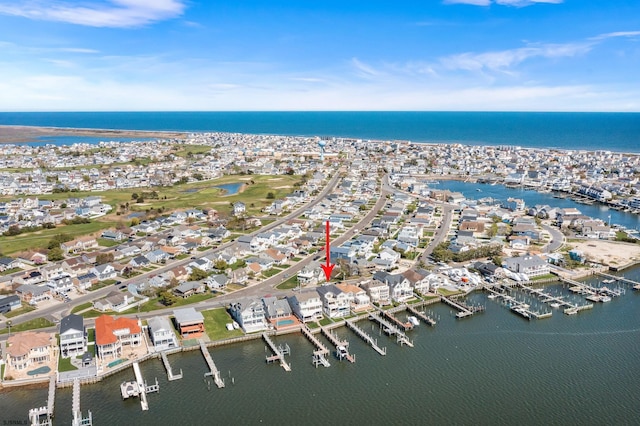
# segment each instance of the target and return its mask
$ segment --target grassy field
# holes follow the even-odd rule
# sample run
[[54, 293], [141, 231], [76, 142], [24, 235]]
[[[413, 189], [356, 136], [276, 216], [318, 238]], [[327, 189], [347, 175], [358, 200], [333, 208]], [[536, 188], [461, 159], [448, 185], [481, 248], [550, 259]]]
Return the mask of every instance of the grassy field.
[[275, 287], [278, 289], [283, 290], [284, 290], [296, 288], [298, 286], [298, 282], [296, 274], [282, 283]]
[[235, 337], [242, 336], [243, 332], [239, 329], [230, 331], [226, 329], [226, 324], [234, 321], [224, 308], [211, 309], [213, 310], [202, 311], [205, 323], [205, 329], [210, 339], [214, 341]]
[[23, 302], [22, 307], [4, 314], [5, 318], [12, 318], [25, 313], [30, 312], [36, 309], [35, 307], [30, 305]]
[[[11, 327], [11, 332], [15, 333], [24, 331], [50, 327], [55, 324], [50, 321], [42, 317], [40, 318], [36, 318], [32, 320]], [[5, 329], [0, 330], [0, 334], [6, 334], [9, 332], [8, 328], [3, 328]]]
[[80, 305], [74, 307], [71, 311], [72, 314], [74, 314], [81, 311], [89, 308], [93, 306], [92, 302], [87, 302]]
[[[271, 191], [276, 199], [281, 198], [293, 191], [295, 184], [301, 181], [301, 176], [280, 175], [276, 176], [264, 175], [228, 175], [214, 180], [157, 188], [143, 188], [94, 192], [82, 192], [47, 194], [40, 198], [51, 200], [61, 200], [72, 197], [102, 196], [103, 202], [113, 206], [112, 214], [93, 220], [90, 224], [61, 225], [54, 229], [48, 229], [10, 237], [0, 236], [0, 245], [4, 247], [3, 254], [11, 254], [34, 248], [45, 248], [52, 237], [60, 233], [68, 234], [74, 237], [96, 233], [105, 229], [112, 228], [119, 224], [128, 225], [130, 221], [126, 216], [120, 216], [116, 214], [122, 205], [130, 205], [126, 215], [136, 212], [143, 212], [157, 215], [157, 209], [162, 208], [163, 214], [179, 209], [200, 208], [213, 208], [224, 214], [230, 214], [232, 209], [231, 204], [239, 200], [246, 204], [247, 215], [258, 215], [262, 208], [270, 204], [273, 200], [266, 197]], [[222, 195], [222, 190], [216, 187], [222, 184], [241, 182], [247, 183], [242, 193], [226, 196]], [[145, 198], [142, 204], [131, 198], [133, 193], [140, 195], [144, 192], [150, 192], [155, 190], [158, 194], [158, 199]], [[12, 197], [0, 197], [0, 201], [9, 201]], [[193, 145], [187, 149], [195, 153]]]

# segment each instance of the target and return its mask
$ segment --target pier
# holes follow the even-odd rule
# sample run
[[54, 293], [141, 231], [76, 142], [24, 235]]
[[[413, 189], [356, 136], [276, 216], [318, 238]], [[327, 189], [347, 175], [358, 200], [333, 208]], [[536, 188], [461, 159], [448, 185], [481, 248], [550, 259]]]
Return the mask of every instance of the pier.
[[141, 399], [141, 406], [143, 411], [147, 411], [149, 408], [147, 399], [146, 394], [146, 389], [138, 362], [134, 362], [133, 365], [134, 373], [136, 378], [136, 382], [138, 389], [139, 395]]
[[172, 368], [169, 362], [167, 355], [165, 351], [161, 352], [161, 358], [165, 368], [167, 372], [168, 380], [171, 381], [181, 379], [183, 378], [183, 374], [181, 369], [179, 374], [175, 374], [172, 372]]
[[402, 322], [390, 312], [377, 307], [377, 312], [383, 317], [390, 322], [397, 328], [405, 332], [408, 330], [412, 330], [415, 326], [410, 322]]
[[424, 322], [424, 323], [429, 325], [430, 326], [434, 326], [436, 325], [436, 321], [425, 313], [426, 312], [419, 311], [412, 306], [408, 305], [406, 305], [408, 311]]
[[340, 360], [345, 359], [352, 363], [356, 362], [355, 361], [355, 355], [350, 354], [348, 351], [349, 342], [346, 340], [341, 340], [332, 332], [324, 327], [321, 327], [321, 332], [336, 348], [336, 355]]
[[279, 361], [281, 366], [285, 371], [290, 372], [292, 367], [288, 364], [285, 359], [285, 355], [290, 353], [290, 349], [288, 345], [277, 347], [276, 347], [274, 342], [271, 339], [266, 333], [262, 333], [263, 338], [270, 348], [274, 355], [266, 357], [267, 362], [272, 362]]
[[485, 310], [483, 306], [473, 307], [475, 306], [469, 306], [460, 301], [452, 299], [448, 297], [442, 297], [442, 301], [459, 311], [455, 316], [459, 319], [465, 318], [472, 315], [477, 312], [481, 312]]
[[49, 383], [47, 406], [34, 408], [29, 410], [29, 418], [32, 426], [39, 425], [50, 425], [54, 414], [55, 394], [56, 386], [55, 377], [51, 376]]
[[348, 320], [344, 322], [348, 329], [349, 328], [354, 331], [354, 333], [363, 339], [367, 343], [371, 346], [381, 355], [386, 355], [386, 348], [380, 348], [377, 344], [377, 340], [375, 340], [355, 324], [354, 322]]
[[214, 379], [214, 381], [218, 388], [225, 388], [224, 380], [221, 378], [220, 373], [215, 364], [208, 349], [204, 343], [203, 339], [199, 339], [200, 348], [203, 355], [208, 366], [210, 371], [205, 373], [204, 376], [212, 376]]
[[88, 411], [88, 418], [83, 418], [81, 413], [80, 406], [80, 383], [78, 379], [75, 379], [73, 383], [72, 404], [72, 411], [73, 415], [72, 426], [92, 426], [92, 416], [91, 411]]
[[317, 349], [313, 353], [313, 363], [317, 369], [318, 365], [322, 365], [325, 367], [330, 367], [330, 364], [326, 357], [330, 352], [313, 334], [306, 324], [302, 324], [300, 328], [302, 333]]
[[634, 290], [640, 290], [640, 282], [637, 282], [627, 278], [613, 275], [601, 272], [596, 272], [596, 275], [600, 276], [619, 282], [627, 284], [633, 287]]
[[535, 319], [541, 319], [548, 318], [552, 316], [552, 312], [541, 313], [529, 310], [529, 305], [523, 302], [519, 301], [513, 297], [507, 294], [496, 291], [489, 287], [484, 288], [493, 295], [502, 299], [509, 307], [511, 311], [519, 315], [528, 320]]
[[[624, 293], [622, 290], [612, 290], [606, 287], [598, 288], [563, 277], [559, 277], [561, 281], [570, 285], [569, 290], [575, 293], [585, 295], [587, 300], [598, 302], [607, 302], [611, 300], [611, 297], [617, 297]], [[592, 308], [594, 305], [586, 305], [579, 310]]]
[[383, 329], [386, 334], [391, 335], [397, 335], [396, 342], [402, 345], [406, 344], [411, 347], [414, 347], [413, 343], [400, 328], [388, 321], [379, 314], [370, 313], [369, 319], [378, 322]]

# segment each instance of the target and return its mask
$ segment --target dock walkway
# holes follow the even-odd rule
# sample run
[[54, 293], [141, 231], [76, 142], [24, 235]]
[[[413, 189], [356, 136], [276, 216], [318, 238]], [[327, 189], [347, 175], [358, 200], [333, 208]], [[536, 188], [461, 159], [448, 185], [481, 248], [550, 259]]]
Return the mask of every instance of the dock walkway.
[[431, 326], [435, 326], [436, 325], [436, 321], [424, 312], [419, 311], [412, 306], [410, 305], [406, 305], [408, 311], [417, 317], [425, 323]]
[[371, 313], [369, 319], [373, 320], [377, 322], [382, 326], [385, 333], [389, 335], [396, 335], [397, 337], [396, 342], [402, 345], [405, 344], [413, 348], [413, 343], [400, 328], [388, 321], [379, 314]]
[[210, 371], [204, 374], [204, 376], [212, 376], [214, 379], [214, 381], [218, 388], [224, 388], [225, 386], [224, 381], [221, 377], [220, 373], [215, 364], [207, 347], [202, 339], [199, 339], [200, 348], [203, 355], [208, 366]]
[[168, 380], [171, 381], [181, 379], [183, 378], [183, 373], [181, 369], [179, 374], [175, 374], [172, 372], [172, 368], [169, 362], [167, 355], [165, 351], [161, 352], [161, 358], [165, 368], [167, 372]]
[[354, 322], [348, 320], [344, 322], [348, 329], [349, 328], [354, 331], [354, 333], [363, 339], [367, 343], [371, 346], [381, 355], [386, 355], [386, 348], [380, 348], [377, 344], [377, 340], [375, 340], [355, 324]]
[[146, 395], [146, 388], [141, 372], [138, 362], [134, 362], [133, 365], [134, 372], [139, 392], [139, 395], [141, 399], [141, 406], [143, 411], [149, 410], [148, 402]]
[[80, 383], [79, 379], [75, 379], [73, 383], [72, 402], [72, 413], [73, 415], [72, 426], [92, 426], [92, 416], [91, 411], [88, 411], [88, 418], [83, 418], [81, 413], [80, 406]]
[[542, 319], [547, 318], [552, 316], [552, 312], [541, 313], [539, 312], [529, 310], [529, 305], [523, 302], [519, 301], [513, 297], [507, 294], [499, 292], [489, 287], [485, 287], [486, 290], [497, 297], [501, 298], [509, 307], [511, 311], [519, 315], [528, 320], [535, 319]]
[[291, 367], [286, 361], [284, 357], [286, 354], [290, 353], [290, 349], [288, 345], [284, 347], [276, 347], [275, 344], [268, 335], [267, 333], [262, 333], [263, 338], [270, 348], [274, 355], [270, 356], [267, 356], [266, 360], [269, 362], [279, 361], [281, 366], [285, 371], [289, 372], [291, 371]]
[[346, 340], [341, 340], [330, 330], [324, 327], [321, 327], [321, 332], [336, 348], [336, 355], [340, 360], [345, 359], [352, 363], [356, 362], [355, 361], [355, 356], [349, 353], [348, 350], [349, 342]]
[[448, 305], [458, 310], [456, 317], [460, 319], [465, 318], [471, 316], [476, 312], [480, 312], [484, 310], [483, 307], [472, 307], [468, 306], [461, 302], [456, 300], [456, 301], [448, 297], [442, 297], [442, 301]]
[[41, 425], [51, 425], [54, 412], [56, 381], [54, 376], [51, 376], [49, 383], [47, 406], [39, 407], [30, 409], [28, 415], [32, 426]]
[[625, 277], [617, 276], [597, 271], [596, 275], [602, 276], [615, 281], [627, 284], [631, 286], [636, 290], [640, 290], [640, 282], [634, 281]]
[[330, 364], [326, 357], [330, 353], [329, 349], [316, 338], [306, 324], [302, 324], [300, 327], [302, 333], [317, 349], [313, 353], [313, 364], [317, 367], [322, 364], [325, 367], [330, 367]]

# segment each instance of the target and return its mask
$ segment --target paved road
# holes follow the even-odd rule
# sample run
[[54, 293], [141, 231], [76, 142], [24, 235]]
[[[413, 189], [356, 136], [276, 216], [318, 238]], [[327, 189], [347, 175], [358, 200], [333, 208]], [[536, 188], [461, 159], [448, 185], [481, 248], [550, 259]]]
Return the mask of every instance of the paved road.
[[[73, 298], [73, 302], [62, 304], [57, 304], [43, 308], [39, 308], [33, 311], [11, 319], [13, 326], [40, 317], [47, 317], [60, 318], [68, 314], [74, 306], [102, 298], [115, 289], [115, 286], [108, 286]], [[319, 195], [313, 200], [299, 208], [293, 212], [256, 231], [249, 234], [252, 235], [270, 230], [279, 226], [288, 221], [297, 217], [323, 200], [328, 194], [332, 192], [337, 185], [340, 179], [340, 173], [336, 172]], [[127, 280], [123, 279], [121, 285], [139, 282], [148, 277], [160, 274], [181, 265], [186, 265], [192, 261], [190, 258], [183, 260], [178, 260], [169, 262], [162, 267]], [[235, 243], [232, 241], [221, 245], [214, 249], [210, 249], [197, 254], [196, 257], [203, 257], [215, 252], [219, 252]], [[0, 323], [0, 328], [5, 328], [6, 320]]]
[[565, 237], [559, 229], [546, 225], [542, 225], [543, 229], [549, 232], [552, 238], [550, 242], [545, 246], [545, 250], [550, 253], [558, 250], [563, 245], [565, 241]]

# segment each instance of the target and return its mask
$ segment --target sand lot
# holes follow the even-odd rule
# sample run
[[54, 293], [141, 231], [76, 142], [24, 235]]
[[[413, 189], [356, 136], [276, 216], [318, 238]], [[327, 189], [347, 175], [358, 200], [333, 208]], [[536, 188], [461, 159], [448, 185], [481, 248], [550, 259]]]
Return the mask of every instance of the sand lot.
[[598, 240], [586, 240], [582, 242], [571, 242], [569, 245], [581, 251], [586, 255], [588, 260], [604, 264], [610, 266], [620, 266], [635, 260], [640, 260], [640, 244], [623, 243], [617, 242]]

